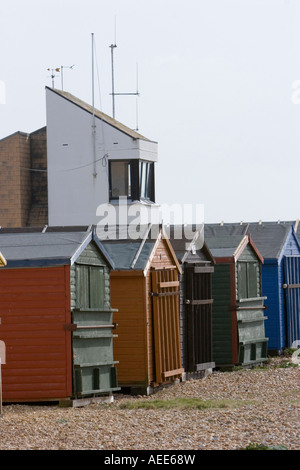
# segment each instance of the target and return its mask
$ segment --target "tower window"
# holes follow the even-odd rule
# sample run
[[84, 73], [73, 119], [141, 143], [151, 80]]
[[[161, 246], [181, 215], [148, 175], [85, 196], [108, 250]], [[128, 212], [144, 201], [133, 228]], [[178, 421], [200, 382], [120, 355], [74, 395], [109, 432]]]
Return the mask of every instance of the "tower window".
[[112, 199], [122, 197], [131, 197], [131, 165], [129, 161], [110, 161], [110, 180], [111, 184], [110, 191], [110, 196]]
[[120, 197], [126, 197], [131, 200], [142, 200], [155, 202], [154, 189], [154, 162], [150, 162], [141, 160], [110, 160], [110, 181], [109, 179], [110, 186], [110, 200], [117, 199]]

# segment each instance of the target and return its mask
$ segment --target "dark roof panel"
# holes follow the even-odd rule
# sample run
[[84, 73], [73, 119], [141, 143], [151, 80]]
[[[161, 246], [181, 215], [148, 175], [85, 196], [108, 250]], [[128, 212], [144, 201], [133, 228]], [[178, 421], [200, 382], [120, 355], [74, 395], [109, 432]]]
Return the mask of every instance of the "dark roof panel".
[[59, 265], [69, 263], [74, 256], [81, 248], [84, 243], [91, 234], [87, 232], [59, 232], [43, 233], [39, 232], [13, 233], [0, 233], [0, 249], [7, 262], [7, 266], [22, 266], [47, 265], [52, 264]]
[[218, 224], [205, 224], [204, 233], [204, 239], [209, 249], [214, 257], [229, 257], [233, 256], [236, 250], [243, 239], [245, 235], [245, 226], [238, 224], [226, 224], [222, 225]]
[[[199, 228], [195, 225], [170, 225], [165, 228], [166, 234], [170, 241], [177, 258], [181, 263], [188, 259], [193, 258], [194, 261], [205, 261], [214, 262], [212, 254], [205, 243], [204, 239], [202, 240], [203, 235], [201, 233], [203, 226]], [[193, 242], [193, 237], [195, 238], [194, 243]]]
[[254, 222], [214, 224], [205, 224], [205, 240], [208, 244], [214, 256], [217, 256], [217, 255], [213, 248], [229, 248], [229, 245], [235, 246], [239, 235], [250, 235], [251, 238], [264, 259], [278, 259], [280, 256], [288, 235], [294, 222], [287, 221], [269, 222], [261, 222]]
[[278, 259], [280, 256], [286, 240], [289, 233], [291, 229], [292, 224], [283, 222], [264, 222], [260, 223], [250, 223], [248, 229], [248, 233], [251, 237], [260, 252], [265, 259]]
[[131, 270], [129, 269], [141, 270], [145, 269], [147, 263], [149, 259], [151, 253], [154, 247], [155, 241], [153, 240], [148, 240], [144, 242], [140, 239], [135, 241], [128, 239], [122, 240], [106, 240], [101, 242], [107, 252], [113, 261], [116, 270]]

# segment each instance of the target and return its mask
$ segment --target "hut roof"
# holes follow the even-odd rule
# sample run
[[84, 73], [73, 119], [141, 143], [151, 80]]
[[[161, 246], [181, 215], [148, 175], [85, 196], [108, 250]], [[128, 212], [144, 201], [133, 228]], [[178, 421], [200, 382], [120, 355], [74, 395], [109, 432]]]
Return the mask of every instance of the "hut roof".
[[249, 243], [263, 263], [263, 256], [254, 242], [247, 232], [248, 225], [231, 223], [226, 224], [205, 224], [204, 234], [205, 232], [205, 240], [214, 258], [226, 258], [233, 257], [237, 259], [244, 248]]
[[[281, 257], [284, 246], [295, 222], [289, 221], [266, 221], [268, 222], [258, 221], [260, 222], [226, 223], [222, 225], [218, 224], [209, 224], [205, 225], [205, 238], [211, 248], [222, 242], [223, 243], [222, 248], [229, 244], [235, 245], [239, 236], [245, 235], [249, 235], [264, 259], [278, 259]], [[297, 223], [296, 232], [299, 238], [300, 232], [299, 226]], [[297, 238], [297, 242], [300, 250], [299, 240]], [[214, 255], [217, 256], [217, 255], [214, 250]]]
[[118, 226], [114, 228], [112, 233], [109, 235], [108, 231], [105, 239], [97, 232], [103, 246], [113, 261], [116, 270], [145, 270], [149, 264], [149, 259], [150, 259], [156, 244], [160, 238], [164, 238], [166, 241], [174, 259], [174, 264], [176, 264], [179, 271], [181, 271], [178, 261], [168, 238], [157, 225], [153, 228], [151, 224], [141, 225], [139, 233], [135, 231], [132, 237], [130, 237], [130, 226]]
[[229, 257], [233, 256], [245, 235], [245, 228], [237, 224], [205, 224], [204, 233], [204, 237], [207, 244], [214, 257]]
[[7, 261], [7, 267], [45, 266], [53, 266], [73, 264], [89, 243], [93, 240], [110, 266], [114, 267], [112, 260], [94, 233], [92, 229], [85, 231], [63, 231], [58, 228], [56, 231], [23, 231], [15, 230], [17, 231], [0, 230], [0, 249]]
[[203, 238], [203, 232], [204, 226], [200, 227], [200, 228], [193, 225], [185, 226], [172, 225], [165, 228], [177, 257], [182, 264], [192, 252], [194, 261], [208, 261], [214, 263], [214, 258]]
[[141, 270], [145, 269], [147, 263], [154, 247], [155, 241], [153, 240], [146, 240], [142, 247], [141, 240], [131, 240], [125, 239], [123, 240], [108, 240], [102, 242], [106, 250], [111, 257], [114, 261], [115, 269], [120, 270], [128, 270], [130, 269]]
[[292, 222], [261, 222], [257, 223], [248, 223], [247, 233], [249, 233], [262, 255], [266, 259], [276, 259], [280, 258], [283, 249], [287, 239], [292, 229]]

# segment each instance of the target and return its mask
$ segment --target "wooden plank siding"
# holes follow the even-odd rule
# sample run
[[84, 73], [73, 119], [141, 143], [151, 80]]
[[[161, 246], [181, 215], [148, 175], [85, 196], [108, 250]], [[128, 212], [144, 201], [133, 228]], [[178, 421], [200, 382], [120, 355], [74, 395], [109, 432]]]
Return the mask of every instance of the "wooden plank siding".
[[111, 307], [119, 310], [113, 315], [117, 326], [117, 336], [114, 341], [114, 359], [119, 362], [116, 366], [118, 374], [118, 382], [122, 387], [137, 386], [142, 386], [149, 381], [147, 370], [147, 309], [145, 291], [145, 279], [142, 272], [136, 273], [116, 271], [111, 271]]
[[162, 239], [159, 239], [154, 255], [151, 261], [151, 268], [158, 269], [160, 269], [174, 267], [174, 259], [166, 243], [166, 240]]
[[265, 262], [262, 268], [262, 294], [267, 297], [267, 309], [268, 319], [266, 322], [266, 335], [269, 339], [268, 344], [268, 349], [277, 353], [279, 353], [285, 344], [285, 318], [282, 314], [282, 310], [284, 307], [283, 301], [282, 276], [282, 271], [278, 268], [278, 264], [274, 259], [274, 262]]
[[157, 384], [165, 382], [172, 378], [179, 377], [184, 371], [181, 366], [180, 330], [179, 325], [179, 305], [178, 274], [176, 269], [168, 268], [170, 269], [151, 270], [151, 279], [153, 320], [155, 359], [155, 381]]
[[72, 320], [76, 327], [72, 334], [73, 358], [73, 393], [77, 398], [105, 393], [110, 393], [119, 389], [117, 385], [117, 378], [113, 353], [113, 342], [115, 338], [114, 317], [110, 302], [110, 269], [106, 260], [95, 244], [91, 242], [79, 256], [71, 267], [71, 304]]
[[[177, 272], [176, 264], [174, 257], [166, 240], [162, 238], [158, 238], [143, 270], [126, 269], [111, 270], [111, 306], [119, 311], [113, 314], [117, 326], [117, 337], [114, 341], [114, 359], [119, 362], [116, 366], [118, 374], [118, 384], [123, 388], [130, 387], [133, 393], [140, 391], [147, 394], [151, 388], [156, 386], [155, 351], [154, 343], [153, 312], [151, 272], [154, 270], [174, 268]], [[172, 282], [179, 279], [171, 279]]]
[[213, 302], [211, 289], [212, 285], [212, 271], [214, 268], [210, 266], [199, 266], [191, 264], [187, 264], [184, 268], [185, 284], [185, 296], [186, 302], [184, 311], [182, 313], [186, 313], [185, 341], [185, 360], [183, 363], [186, 371], [190, 372], [189, 376], [197, 376], [198, 371], [214, 367], [212, 359], [212, 306]]
[[237, 300], [243, 298], [243, 289], [239, 286], [240, 280], [239, 275], [239, 271], [241, 267], [245, 267], [247, 263], [249, 267], [253, 266], [253, 273], [256, 279], [256, 283], [252, 278], [251, 281], [251, 290], [252, 294], [246, 297], [260, 297], [262, 288], [261, 283], [261, 272], [260, 263], [254, 251], [250, 245], [247, 245], [243, 251], [237, 262], [236, 274], [236, 278], [235, 280], [236, 284], [237, 296]]
[[155, 369], [154, 360], [155, 356], [154, 347], [153, 337], [154, 333], [153, 328], [153, 312], [152, 299], [150, 295], [152, 287], [151, 274], [150, 269], [147, 273], [145, 280], [145, 289], [146, 311], [146, 323], [147, 327], [146, 332], [146, 344], [147, 349], [146, 353], [147, 361], [147, 379], [149, 384], [154, 383], [155, 379]]
[[98, 266], [103, 267], [104, 275], [104, 288], [103, 309], [110, 309], [110, 269], [108, 266], [106, 261], [103, 256], [93, 243], [90, 243], [80, 255], [70, 269], [71, 285], [71, 310], [77, 307], [76, 276], [76, 266], [80, 265], [87, 266]]
[[2, 368], [3, 378], [3, 401], [24, 401], [58, 399], [72, 395], [71, 344], [70, 332], [64, 330], [64, 324], [70, 323], [70, 270], [68, 266], [46, 268], [8, 269], [0, 272], [0, 289], [1, 305], [0, 309], [1, 327], [1, 338], [6, 344], [7, 362]]
[[[151, 261], [151, 270], [170, 269], [175, 268], [174, 261], [174, 254], [170, 250], [169, 246], [164, 238], [162, 238], [158, 241], [154, 255]], [[151, 382], [155, 380], [156, 377], [154, 364], [155, 360], [155, 355], [153, 339], [153, 300], [148, 294], [148, 310], [147, 308], [149, 322], [148, 335], [148, 361], [149, 379], [151, 376]], [[147, 286], [148, 292], [151, 292], [152, 286], [151, 271], [148, 271], [147, 278]], [[177, 302], [175, 315], [178, 316], [179, 334], [180, 332], [179, 303], [179, 298], [177, 298], [176, 301]], [[179, 281], [178, 274], [177, 272], [175, 281]], [[181, 356], [179, 361], [181, 366], [182, 357]], [[179, 344], [180, 350], [181, 352], [181, 344]], [[175, 269], [173, 275], [175, 277]]]
[[212, 312], [213, 338], [213, 359], [216, 364], [232, 364], [233, 347], [232, 324], [233, 317], [235, 313], [230, 313], [230, 306], [233, 299], [231, 297], [231, 282], [232, 272], [230, 264], [218, 264], [215, 266], [214, 279], [212, 289], [212, 296], [214, 300]]

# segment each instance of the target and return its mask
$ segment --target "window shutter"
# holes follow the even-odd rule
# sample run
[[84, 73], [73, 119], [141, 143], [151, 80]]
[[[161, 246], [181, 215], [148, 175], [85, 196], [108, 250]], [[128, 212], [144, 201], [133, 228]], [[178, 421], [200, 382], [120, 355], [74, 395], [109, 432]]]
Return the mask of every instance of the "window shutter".
[[251, 263], [247, 263], [248, 279], [248, 298], [253, 298], [259, 296], [258, 287], [258, 268], [259, 270], [258, 263], [249, 262]]
[[90, 308], [95, 308], [104, 309], [104, 296], [105, 292], [103, 268], [90, 267]]
[[82, 309], [87, 308], [89, 308], [89, 270], [88, 266], [76, 266], [76, 291], [77, 307]]
[[99, 267], [95, 267], [79, 265], [76, 268], [77, 283], [76, 288], [77, 308], [83, 309], [94, 308], [104, 309], [105, 286], [104, 269]]
[[239, 299], [243, 299], [248, 297], [247, 292], [247, 263], [242, 262], [238, 262], [238, 297]]

